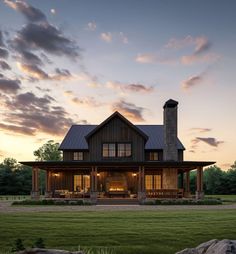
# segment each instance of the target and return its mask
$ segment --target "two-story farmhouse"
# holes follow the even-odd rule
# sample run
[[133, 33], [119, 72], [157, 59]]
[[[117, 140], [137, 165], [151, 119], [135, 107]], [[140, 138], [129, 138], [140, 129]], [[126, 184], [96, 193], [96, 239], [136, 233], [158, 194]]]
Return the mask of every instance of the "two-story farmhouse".
[[46, 185], [46, 197], [51, 198], [68, 198], [72, 199], [83, 198], [90, 198], [95, 204], [98, 200], [105, 199], [113, 199], [117, 198], [137, 200], [141, 202], [147, 198], [181, 198], [190, 196], [190, 171], [197, 168], [196, 198], [203, 198], [203, 167], [213, 164], [215, 162], [199, 161], [184, 161], [184, 147], [177, 136], [177, 108], [178, 102], [169, 99], [164, 106], [164, 121], [163, 125], [134, 125], [118, 112], [113, 113], [112, 115], [99, 125], [73, 125], [68, 132], [61, 144], [60, 149], [63, 153], [63, 161], [35, 162], [21, 162], [25, 165], [32, 166], [33, 170], [32, 183], [32, 198], [39, 198], [39, 169], [46, 170], [47, 174]]

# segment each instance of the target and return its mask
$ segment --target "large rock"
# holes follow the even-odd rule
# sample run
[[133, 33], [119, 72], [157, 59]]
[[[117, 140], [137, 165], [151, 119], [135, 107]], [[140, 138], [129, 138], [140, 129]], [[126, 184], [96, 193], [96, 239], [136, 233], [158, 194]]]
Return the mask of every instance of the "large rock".
[[177, 254], [236, 254], [236, 240], [227, 240], [229, 239], [219, 240], [214, 239], [202, 244], [201, 244], [195, 248], [191, 248], [185, 249], [181, 251], [176, 253]]
[[77, 251], [73, 252], [63, 250], [51, 249], [46, 249], [35, 248], [31, 249], [18, 252], [17, 254], [85, 254], [85, 253], [81, 251]]

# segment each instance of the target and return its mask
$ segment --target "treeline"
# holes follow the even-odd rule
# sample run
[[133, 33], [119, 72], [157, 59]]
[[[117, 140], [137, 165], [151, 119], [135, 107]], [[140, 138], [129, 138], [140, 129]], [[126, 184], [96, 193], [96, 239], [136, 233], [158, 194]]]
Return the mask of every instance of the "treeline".
[[[10, 158], [6, 158], [1, 164], [0, 162], [0, 195], [29, 195], [31, 191], [32, 185], [32, 171], [31, 167], [25, 166], [20, 164], [14, 159]], [[42, 170], [42, 172], [40, 172], [40, 180], [41, 184], [40, 185], [41, 193], [43, 193], [45, 188], [45, 174]]]
[[[32, 172], [31, 167], [25, 166], [20, 164], [14, 159], [10, 158], [6, 158], [0, 165], [0, 195], [29, 195], [31, 191], [32, 183]], [[236, 161], [229, 170], [225, 171], [216, 166], [212, 166], [204, 170], [204, 188], [205, 194], [236, 194]], [[190, 188], [192, 193], [194, 193], [196, 189], [196, 171], [192, 171], [190, 175]], [[41, 170], [40, 175], [40, 190], [43, 195], [45, 188], [45, 172]]]

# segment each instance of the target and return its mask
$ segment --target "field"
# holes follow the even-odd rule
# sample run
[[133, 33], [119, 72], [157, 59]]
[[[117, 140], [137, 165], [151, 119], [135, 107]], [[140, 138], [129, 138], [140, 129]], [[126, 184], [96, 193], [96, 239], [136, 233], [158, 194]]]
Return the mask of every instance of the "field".
[[170, 254], [187, 247], [193, 247], [205, 241], [215, 238], [222, 239], [227, 238], [232, 239], [236, 239], [236, 214], [235, 210], [204, 210], [200, 211], [194, 210], [185, 211], [183, 207], [183, 210], [177, 211], [122, 211], [118, 212], [114, 211], [66, 212], [52, 212], [0, 213], [0, 244], [2, 253], [10, 249], [15, 239], [20, 238], [24, 240], [25, 246], [31, 246], [34, 241], [39, 237], [43, 238], [47, 247], [71, 250], [77, 250], [79, 246], [83, 247], [99, 249], [108, 247], [115, 251], [112, 253], [127, 254], [152, 254], [150, 253]]

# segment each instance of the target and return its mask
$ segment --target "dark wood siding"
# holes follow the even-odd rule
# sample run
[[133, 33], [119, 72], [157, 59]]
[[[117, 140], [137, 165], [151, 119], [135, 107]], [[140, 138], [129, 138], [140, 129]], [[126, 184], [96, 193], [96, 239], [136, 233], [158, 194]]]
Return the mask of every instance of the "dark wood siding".
[[88, 161], [89, 159], [89, 152], [84, 150], [80, 150], [68, 151], [64, 150], [63, 153], [63, 161], [73, 161], [73, 153], [76, 152], [83, 152], [83, 159], [84, 161]]
[[184, 157], [184, 155], [183, 150], [178, 150], [178, 161], [183, 161]]
[[[119, 161], [144, 161], [144, 138], [126, 123], [119, 118], [114, 118], [92, 136], [90, 138], [88, 142], [89, 144], [89, 159], [92, 161], [102, 161], [106, 160]], [[128, 143], [130, 142], [132, 146], [132, 157], [126, 158], [102, 158], [102, 143], [118, 143], [120, 142]]]

